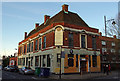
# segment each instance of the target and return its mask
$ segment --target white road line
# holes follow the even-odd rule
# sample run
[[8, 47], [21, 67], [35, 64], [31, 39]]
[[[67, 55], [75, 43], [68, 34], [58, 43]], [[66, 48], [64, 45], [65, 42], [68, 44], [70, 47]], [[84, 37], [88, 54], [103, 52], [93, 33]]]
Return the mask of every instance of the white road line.
[[36, 79], [38, 78], [32, 77], [32, 79]]

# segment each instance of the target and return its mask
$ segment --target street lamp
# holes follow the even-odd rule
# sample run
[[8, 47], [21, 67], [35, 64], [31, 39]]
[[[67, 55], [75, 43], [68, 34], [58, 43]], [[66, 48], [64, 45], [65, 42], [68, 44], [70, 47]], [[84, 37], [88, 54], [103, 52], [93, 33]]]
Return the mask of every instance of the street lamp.
[[115, 19], [112, 19], [106, 20], [106, 16], [104, 16], [104, 20], [105, 26], [105, 36], [107, 36], [107, 29], [106, 22], [114, 21], [112, 23], [114, 26], [116, 24], [114, 20]]

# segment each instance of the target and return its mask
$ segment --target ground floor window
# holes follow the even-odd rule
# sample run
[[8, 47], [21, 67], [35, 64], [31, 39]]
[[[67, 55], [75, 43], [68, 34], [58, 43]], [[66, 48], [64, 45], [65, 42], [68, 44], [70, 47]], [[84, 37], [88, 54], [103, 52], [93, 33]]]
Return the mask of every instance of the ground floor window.
[[23, 67], [25, 64], [25, 58], [21, 59], [23, 60]]
[[46, 56], [44, 54], [43, 57], [43, 64], [42, 62], [43, 66], [43, 67], [47, 66], [45, 64], [45, 60]]
[[38, 66], [39, 64], [39, 56], [35, 56], [35, 66]]
[[50, 55], [47, 55], [47, 67], [50, 67]]
[[26, 66], [28, 66], [28, 56], [26, 59]]
[[91, 55], [89, 55], [89, 67], [91, 67]]
[[76, 67], [78, 67], [78, 54], [76, 54]]
[[31, 57], [31, 66], [33, 66], [33, 57]]
[[93, 63], [93, 67], [97, 67], [97, 55], [93, 55], [92, 57]]
[[69, 67], [73, 67], [74, 65], [74, 54], [68, 54], [68, 65]]

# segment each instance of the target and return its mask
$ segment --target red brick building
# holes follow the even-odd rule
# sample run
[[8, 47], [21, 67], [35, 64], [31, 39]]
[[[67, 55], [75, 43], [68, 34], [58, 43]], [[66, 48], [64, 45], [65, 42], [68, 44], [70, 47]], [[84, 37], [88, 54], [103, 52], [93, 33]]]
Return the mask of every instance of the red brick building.
[[101, 32], [99, 37], [100, 41], [100, 47], [101, 51], [100, 49], [101, 55], [101, 62], [102, 66], [104, 64], [110, 64], [111, 65], [111, 69], [116, 69], [120, 68], [120, 39], [117, 39], [115, 35], [113, 36], [115, 37], [108, 37], [102, 36], [102, 34]]
[[17, 65], [17, 57], [10, 57], [9, 60], [9, 65]]
[[62, 62], [61, 68], [62, 66], [62, 73], [78, 73], [82, 71], [89, 72], [97, 72], [101, 71], [100, 58], [100, 50], [99, 30], [95, 28], [90, 27], [81, 19], [77, 13], [70, 12], [68, 9], [68, 5], [63, 5], [62, 8], [62, 10], [54, 16], [50, 18], [50, 16], [46, 15], [44, 17], [44, 21], [43, 23], [39, 25], [37, 22], [35, 25], [35, 27], [28, 35], [26, 31], [25, 34], [25, 38], [20, 43], [19, 41], [18, 52], [18, 67], [20, 68], [23, 66], [32, 67], [30, 68], [35, 69], [35, 67], [46, 67], [51, 69], [49, 70], [53, 73], [59, 73], [60, 67], [60, 59], [61, 51], [63, 51], [62, 53], [61, 64]]

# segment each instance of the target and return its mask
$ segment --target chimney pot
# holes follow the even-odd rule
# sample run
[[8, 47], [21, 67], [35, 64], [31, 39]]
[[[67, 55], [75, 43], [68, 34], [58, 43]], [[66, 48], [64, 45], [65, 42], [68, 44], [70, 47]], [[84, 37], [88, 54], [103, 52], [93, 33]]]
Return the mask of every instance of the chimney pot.
[[27, 36], [27, 32], [25, 32], [25, 38], [24, 38], [25, 40]]
[[63, 5], [62, 6], [62, 10], [66, 12], [68, 12], [68, 6], [69, 5], [65, 4]]
[[116, 35], [112, 36], [115, 38], [116, 38]]
[[49, 15], [44, 15], [44, 24], [46, 24], [47, 20], [51, 18], [50, 17]]
[[35, 30], [39, 25], [39, 23], [35, 23]]
[[99, 35], [102, 36], [102, 34], [103, 33], [99, 32]]

